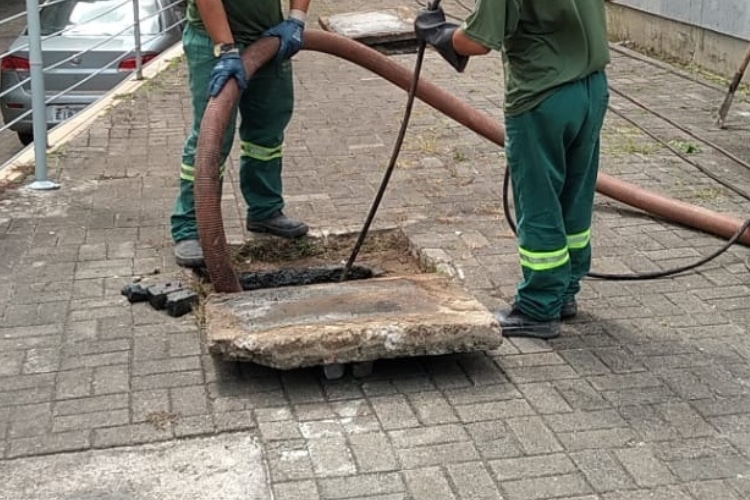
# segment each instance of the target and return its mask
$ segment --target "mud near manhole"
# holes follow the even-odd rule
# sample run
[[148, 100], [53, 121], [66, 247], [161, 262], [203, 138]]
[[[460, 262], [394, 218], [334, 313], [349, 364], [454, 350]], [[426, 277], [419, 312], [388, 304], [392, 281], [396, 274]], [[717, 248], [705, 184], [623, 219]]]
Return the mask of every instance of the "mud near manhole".
[[[355, 245], [358, 234], [351, 233], [324, 237], [307, 237], [295, 240], [286, 240], [270, 237], [259, 237], [243, 244], [230, 247], [233, 267], [238, 273], [243, 289], [248, 290], [263, 288], [333, 282], [339, 281], [343, 268]], [[407, 238], [400, 230], [371, 231], [363, 245], [348, 279], [367, 279], [373, 277], [420, 274], [428, 271], [422, 267], [414, 254]]]

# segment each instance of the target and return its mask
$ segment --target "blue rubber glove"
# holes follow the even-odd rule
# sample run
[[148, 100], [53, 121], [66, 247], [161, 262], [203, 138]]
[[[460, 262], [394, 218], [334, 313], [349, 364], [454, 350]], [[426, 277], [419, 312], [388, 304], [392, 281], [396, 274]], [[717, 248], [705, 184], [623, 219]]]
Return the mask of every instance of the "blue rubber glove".
[[239, 53], [228, 53], [221, 55], [210, 76], [209, 89], [209, 93], [210, 97], [216, 97], [231, 78], [235, 78], [240, 89], [243, 90], [247, 87], [244, 65]]
[[294, 56], [302, 47], [305, 24], [303, 21], [293, 18], [288, 18], [279, 24], [271, 28], [264, 32], [263, 36], [274, 36], [280, 38], [280, 46], [276, 58], [278, 60], [288, 59]]

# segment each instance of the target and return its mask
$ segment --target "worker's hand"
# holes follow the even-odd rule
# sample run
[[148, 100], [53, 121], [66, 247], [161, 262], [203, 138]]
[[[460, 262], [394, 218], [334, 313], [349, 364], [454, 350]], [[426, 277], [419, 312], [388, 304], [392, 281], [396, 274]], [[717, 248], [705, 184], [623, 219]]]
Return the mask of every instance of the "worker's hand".
[[292, 57], [301, 49], [303, 42], [305, 23], [298, 19], [292, 18], [288, 18], [274, 27], [266, 31], [262, 36], [274, 36], [280, 38], [280, 44], [276, 59], [281, 60], [288, 59]]
[[209, 89], [209, 93], [210, 97], [216, 97], [220, 92], [228, 81], [232, 78], [236, 80], [240, 90], [246, 89], [246, 78], [244, 66], [240, 54], [235, 52], [233, 53], [222, 54], [214, 67], [210, 76]]
[[459, 55], [453, 47], [452, 37], [459, 25], [447, 22], [443, 11], [440, 7], [434, 10], [422, 9], [416, 17], [414, 25], [417, 38], [420, 42], [433, 46], [450, 65], [459, 72], [463, 72], [469, 60], [468, 56]]

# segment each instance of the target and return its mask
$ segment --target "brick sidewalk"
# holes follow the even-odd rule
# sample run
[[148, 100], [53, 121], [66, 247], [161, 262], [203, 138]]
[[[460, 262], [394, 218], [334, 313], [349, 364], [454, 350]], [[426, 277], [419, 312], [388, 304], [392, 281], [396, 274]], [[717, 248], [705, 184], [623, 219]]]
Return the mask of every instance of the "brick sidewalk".
[[[638, 283], [586, 282], [581, 299], [582, 316], [552, 342], [508, 341], [499, 352], [382, 362], [371, 378], [328, 381], [316, 370], [279, 372], [252, 365], [221, 363], [206, 354], [192, 318], [176, 320], [143, 307], [129, 306], [118, 292], [135, 275], [162, 280], [180, 273], [173, 265], [167, 223], [176, 190], [180, 149], [191, 117], [181, 64], [129, 97], [53, 158], [51, 168], [64, 187], [56, 193], [10, 192], [0, 198], [0, 454], [3, 459], [149, 442], [232, 431], [256, 434], [262, 442], [276, 498], [466, 499], [691, 500], [750, 498], [750, 360], [747, 249], [736, 247], [697, 273], [669, 280]], [[490, 308], [508, 302], [519, 274], [515, 242], [503, 220], [499, 197], [505, 158], [498, 148], [421, 104], [416, 106], [404, 153], [376, 222], [380, 226], [400, 224], [417, 248], [443, 250], [463, 271], [465, 286]], [[285, 148], [285, 187], [290, 214], [302, 216], [316, 229], [359, 228], [367, 213], [396, 134], [405, 98], [404, 93], [361, 69], [321, 54], [303, 53], [295, 61], [298, 103]], [[743, 217], [750, 216], [750, 203], [711, 181], [624, 120], [610, 113], [604, 134], [604, 172], [695, 204]], [[714, 131], [712, 112], [720, 104], [724, 91], [615, 52], [610, 84], [744, 158], [750, 158], [746, 101], [733, 104], [730, 130]], [[654, 270], [689, 262], [721, 245], [717, 239], [653, 220], [599, 196], [594, 231], [596, 271]], [[498, 57], [473, 59], [464, 75], [457, 76], [431, 51], [425, 63], [425, 77], [500, 120], [503, 86]], [[612, 107], [678, 147], [701, 146], [688, 157], [749, 190], [750, 172], [676, 128], [613, 93]], [[230, 239], [245, 238], [234, 163], [230, 161], [224, 213]], [[346, 9], [324, 0], [317, 12], [364, 9], [366, 2], [348, 2]], [[398, 61], [410, 67], [414, 56], [397, 56]]]

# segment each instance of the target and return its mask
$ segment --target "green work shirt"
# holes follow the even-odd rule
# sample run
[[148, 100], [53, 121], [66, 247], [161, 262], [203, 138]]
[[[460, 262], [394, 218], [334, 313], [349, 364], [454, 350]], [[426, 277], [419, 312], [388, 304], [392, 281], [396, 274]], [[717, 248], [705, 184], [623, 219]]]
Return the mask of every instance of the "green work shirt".
[[502, 50], [505, 69], [505, 114], [516, 115], [534, 108], [558, 86], [581, 79], [599, 70], [603, 70], [610, 61], [604, 0], [476, 0], [475, 9], [463, 24], [462, 29], [469, 38], [490, 49]]
[[[227, 16], [231, 31], [236, 42], [247, 45], [259, 39], [263, 32], [281, 22], [283, 18], [280, 0], [222, 0]], [[205, 31], [203, 23], [195, 0], [188, 0], [187, 15], [187, 20], [195, 27]]]

